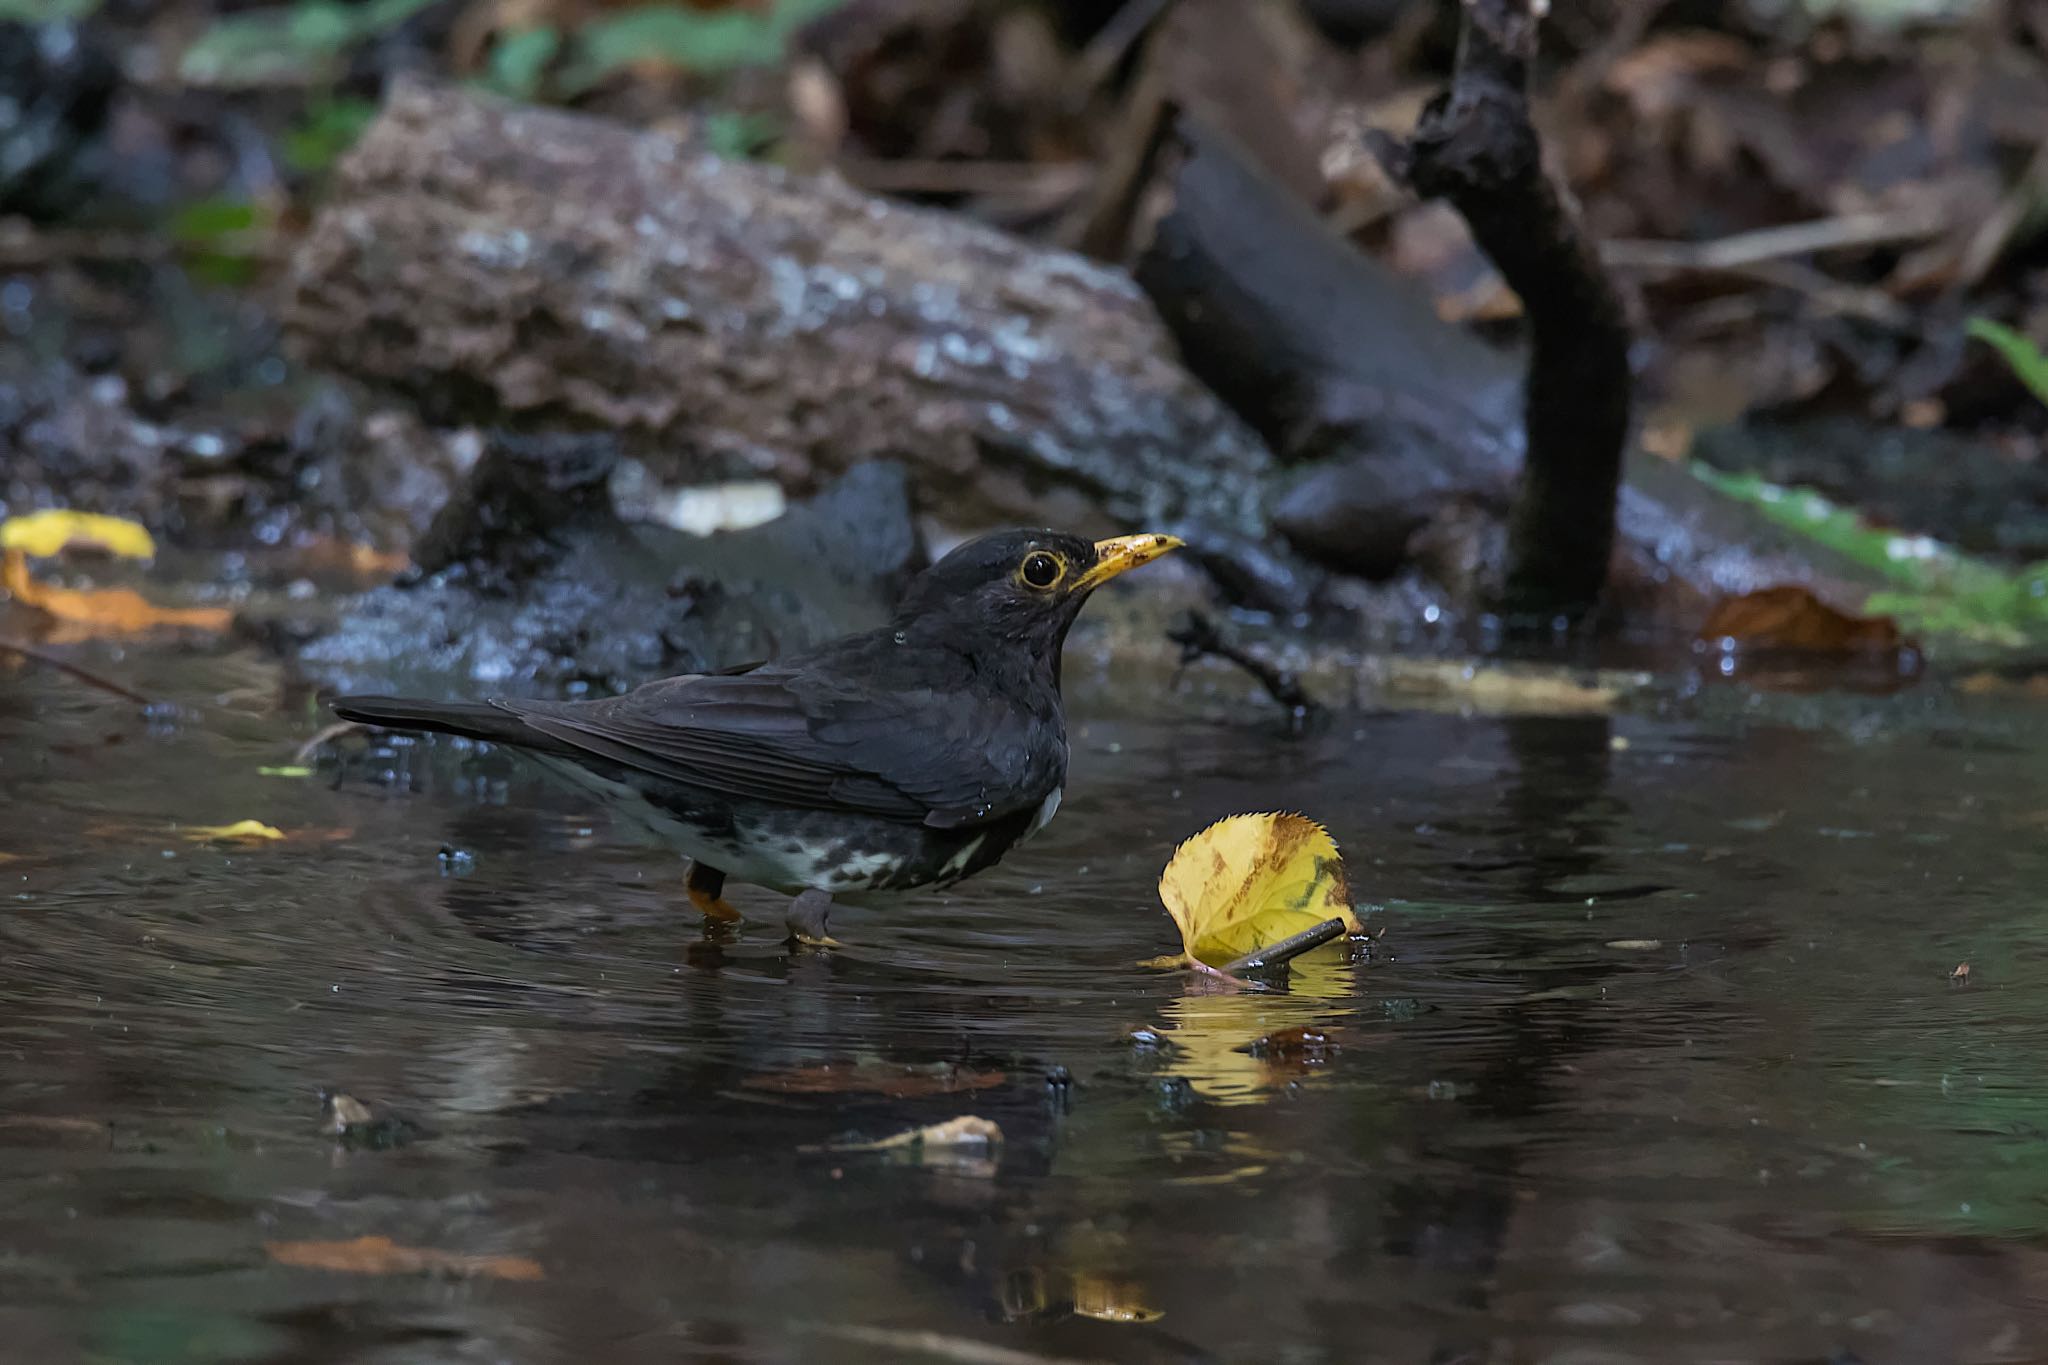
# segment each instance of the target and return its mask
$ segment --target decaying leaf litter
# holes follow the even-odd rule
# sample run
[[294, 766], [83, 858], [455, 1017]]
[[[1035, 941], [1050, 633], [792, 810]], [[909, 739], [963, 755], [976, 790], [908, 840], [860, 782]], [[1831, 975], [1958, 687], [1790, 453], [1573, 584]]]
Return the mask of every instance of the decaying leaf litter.
[[[178, 66], [223, 110], [261, 90], [301, 91], [293, 147], [369, 127], [381, 61], [433, 59], [516, 98], [559, 100], [642, 124], [660, 104], [751, 120], [759, 136], [734, 145], [731, 120], [677, 130], [804, 168], [838, 158], [859, 184], [868, 169], [891, 191], [1116, 256], [1145, 249], [1146, 214], [1125, 211], [1173, 182], [1137, 145], [1161, 100], [1251, 150], [1287, 191], [1445, 298], [1473, 295], [1472, 278], [1427, 263], [1477, 259], [1443, 204], [1406, 205], [1360, 150], [1365, 127], [1400, 133], [1421, 95], [1442, 82], [1442, 24], [1332, 21], [1318, 34], [1286, 5], [1129, 7], [1110, 25], [1055, 5], [991, 26], [974, 4], [861, 7], [822, 15], [785, 6], [669, 8], [658, 17], [604, 7], [399, 6], [297, 29], [276, 63], [222, 62], [260, 32], [283, 31], [286, 9], [224, 18], [217, 31], [129, 30], [110, 14], [84, 33], [108, 52], [139, 40], [186, 45]], [[1971, 317], [2027, 323], [1996, 291], [2027, 279], [2028, 220], [1984, 209], [2022, 201], [2027, 175], [2001, 185], [2001, 165], [2029, 165], [2022, 75], [2038, 57], [2029, 19], [1985, 11], [1920, 29], [1846, 11], [1822, 19], [1679, 18], [1636, 6], [1614, 33], [1588, 10], [1565, 7], [1551, 21], [1537, 112], [1612, 263], [1647, 290], [1653, 425], [1667, 435], [1746, 406], [1792, 422], [1838, 410], [1882, 355], [1916, 387], [1865, 411], [1866, 420], [1911, 415], [2004, 438], [2016, 491], [2030, 475], [2024, 442], [2041, 424], [1991, 351], [1960, 342]], [[1408, 507], [1380, 556], [1397, 589], [1316, 588], [1312, 564], [1281, 572], [1235, 552], [1225, 579], [1274, 601], [1315, 600], [1398, 640], [1434, 607], [1437, 640], [1458, 642], [1490, 536], [1437, 509], [1447, 492], [1397, 483], [1373, 502]], [[143, 471], [104, 510], [135, 508], [179, 485], [222, 497], [214, 512], [265, 498], [263, 479], [316, 456], [320, 440], [372, 432], [375, 456], [346, 455], [386, 486], [420, 440], [406, 405], [366, 410], [352, 389], [321, 389], [323, 424], [279, 438], [258, 426], [198, 431], [163, 459], [127, 449], [120, 458]], [[404, 537], [407, 528], [364, 523], [360, 508], [408, 508], [411, 535], [475, 449], [460, 427], [445, 427], [412, 490], [314, 514], [346, 533]], [[1929, 316], [1956, 316], [1945, 350], [1930, 321], [1908, 335], [1806, 303], [1855, 292], [1925, 300], [1933, 281], [1955, 293]], [[331, 162], [260, 183], [212, 185], [213, 201], [320, 203], [335, 181]], [[1315, 426], [1378, 446], [1460, 440], [1456, 403], [1413, 426]], [[1761, 356], [1755, 402], [1695, 401], [1687, 378], [1709, 357], [1724, 377]], [[1860, 615], [1866, 596], [1794, 555], [1774, 570], [1815, 588], [1832, 609]], [[954, 124], [923, 124], [880, 91], [962, 92]], [[84, 263], [55, 244], [33, 306], [61, 299]], [[56, 480], [35, 497], [114, 492], [112, 481], [50, 460]], [[1704, 623], [1719, 581], [1711, 570], [1686, 589], [1710, 600], [1653, 606]], [[269, 260], [288, 256], [303, 213], [274, 214]], [[1801, 370], [1764, 343], [1789, 329], [1815, 358]], [[1817, 399], [1797, 410], [1767, 384], [1797, 373]], [[1871, 131], [1855, 120], [1876, 100], [1894, 101], [1901, 116]], [[1004, 209], [1042, 189], [1062, 195], [1021, 220]], [[99, 115], [150, 100], [115, 83]], [[84, 145], [98, 135], [90, 100], [68, 131]], [[1495, 497], [1483, 483], [1448, 491], [1452, 508]], [[1107, 168], [1092, 183], [1059, 177], [1099, 156]], [[805, 450], [846, 439], [823, 429], [803, 436]], [[628, 457], [673, 480], [645, 445]], [[326, 323], [300, 307], [300, 325], [318, 340]], [[930, 168], [930, 184], [877, 167]], [[1485, 393], [1498, 376], [1474, 370], [1470, 392]], [[1045, 515], [1048, 506], [1011, 502], [1009, 515]], [[1942, 385], [1968, 385], [1970, 401], [1949, 403]], [[984, 448], [991, 482], [1008, 455]], [[61, 196], [36, 216], [61, 224]]]
[[[415, 662], [457, 692], [486, 675], [599, 689], [836, 629], [885, 608], [890, 572], [810, 620], [720, 612], [732, 583], [847, 581], [843, 559], [808, 578], [744, 559], [674, 575], [665, 538], [623, 573], [613, 619], [645, 621], [657, 601], [703, 634], [656, 628], [578, 678], [558, 637], [590, 604], [563, 591], [650, 513], [675, 517], [695, 488], [767, 476], [801, 500], [835, 475], [833, 398], [912, 376], [947, 419], [905, 437], [910, 500], [860, 511], [912, 534], [911, 503], [973, 487], [982, 513], [1048, 520], [1163, 509], [1213, 533], [1204, 566], [1159, 596], [1226, 617], [1232, 640], [1181, 653], [1143, 599], [1097, 638], [1098, 656], [1164, 678], [1199, 652], [1239, 658], [1288, 710], [1342, 727], [1352, 706], [1436, 700], [1466, 714], [1604, 717], [1677, 671], [1792, 689], [1915, 685], [1923, 657], [1998, 668], [2039, 641], [2040, 412], [2026, 390], [2037, 361], [2039, 121], [2023, 117], [2045, 44], [2034, 16], [1982, 10], [1914, 29], [1864, 15], [1666, 21], [1655, 5], [1605, 25], [1596, 7], [1557, 6], [1536, 84], [1538, 121], [1633, 312], [1650, 461], [1702, 453], [1713, 468], [1630, 470], [1612, 592], [1595, 624], [1625, 630], [1566, 666], [1467, 664], [1466, 650], [1494, 645], [1529, 404], [1504, 365], [1437, 334], [1471, 368], [1417, 411], [1399, 411], [1356, 368], [1311, 355], [1281, 394], [1243, 394], [1144, 263], [1176, 221], [1193, 239], [1301, 214], [1313, 239], [1420, 283], [1421, 316], [1512, 339], [1526, 312], [1445, 204], [1411, 201], [1364, 130], [1405, 137], [1448, 68], [1442, 23], [1330, 17], [1317, 37], [1290, 6], [1201, 5], [1125, 5], [1101, 28], [1064, 6], [888, 5], [372, 5], [326, 25], [260, 9], [173, 33], [113, 12], [83, 29], [85, 52], [161, 43], [200, 96], [174, 116], [216, 152], [215, 122], [247, 114], [282, 157], [153, 149], [181, 202], [142, 229], [78, 222], [54, 180], [6, 186], [8, 307], [6, 435], [38, 458], [6, 471], [8, 625], [28, 647], [118, 666], [117, 648], [207, 649], [232, 627], [319, 683], [488, 602], [515, 604], [474, 641]], [[619, 357], [647, 316], [605, 316], [578, 284], [530, 302], [551, 365], [523, 369], [516, 333], [485, 361], [420, 342], [450, 324], [423, 291], [413, 340], [360, 331], [351, 290], [393, 297], [392, 280], [331, 250], [373, 193], [424, 189], [449, 146], [394, 153], [426, 110], [489, 144], [523, 128], [643, 157], [664, 139], [793, 168], [792, 231], [871, 211], [857, 195], [816, 211], [816, 169], [949, 215], [890, 219], [941, 268], [994, 251], [990, 279], [1051, 279], [1043, 245], [1082, 246], [1111, 270], [1076, 279], [1091, 320], [1070, 335], [1131, 349], [1105, 370], [1129, 392], [1194, 413], [1124, 428], [1067, 425], [997, 307], [891, 366], [827, 375], [804, 414], [779, 425], [742, 338], [725, 337], [724, 408], [664, 407]], [[1188, 836], [1179, 853], [1212, 865], [1160, 883], [1188, 962], [1219, 968], [1319, 923], [1359, 928], [1326, 833], [1245, 815]], [[1315, 1012], [1357, 994], [1355, 966], [1324, 946], [1291, 973], [1298, 1019], [1190, 988], [1167, 1010], [1168, 1071], [1202, 1096], [1252, 1104], [1359, 1043]], [[310, 1271], [540, 1280], [539, 1259], [420, 1248], [374, 1234], [265, 1245], [274, 1260]], [[1138, 479], [1084, 458], [1091, 440], [1143, 455], [1192, 432], [1260, 516], [1221, 519], [1159, 462]], [[1251, 268], [1198, 283], [1278, 292], [1227, 316], [1284, 358], [1332, 337], [1301, 329], [1301, 294]], [[116, 564], [121, 538], [43, 541], [32, 510], [120, 516], [176, 547], [175, 566]], [[562, 105], [605, 123], [509, 123], [469, 96], [383, 88], [423, 62], [517, 101]], [[931, 1154], [996, 1122], [971, 1116], [826, 1141], [818, 1151]], [[1119, 1279], [1076, 1273], [1067, 1303], [1018, 1310], [1142, 1324], [1160, 1316]], [[1917, 497], [1928, 470], [1962, 447], [2001, 489], [1973, 507]], [[1243, 218], [1202, 218], [1202, 178], [1250, 164], [1275, 193]], [[129, 121], [172, 120], [161, 93], [44, 60]], [[182, 836], [232, 848], [311, 841], [235, 810]], [[232, 337], [231, 350], [153, 345], [176, 295]], [[836, 1093], [835, 1063], [805, 1062], [734, 1086], [801, 1097]], [[518, 207], [495, 237], [446, 241], [517, 278]], [[785, 297], [746, 285], [663, 300], [677, 315]], [[1393, 277], [1328, 254], [1339, 298], [1367, 298]], [[597, 199], [595, 237], [539, 239], [631, 264]], [[1209, 710], [1243, 724], [1250, 697], [1204, 667]], [[522, 444], [533, 411], [584, 434], [574, 448]], [[693, 192], [759, 195], [769, 179], [707, 170]], [[1742, 439], [1757, 428], [1833, 434], [1792, 453]], [[948, 227], [955, 214], [1020, 233], [1028, 251]], [[1353, 847], [1380, 829], [1350, 812], [1315, 810]], [[888, 1100], [941, 1094], [862, 1062]], [[1296, 834], [1321, 841], [1296, 876], [1272, 849]], [[1906, 452], [1885, 466], [1855, 452], [1878, 427]], [[786, 311], [802, 327], [840, 325], [801, 292]], [[1613, 643], [1650, 622], [1664, 633], [1652, 652]], [[1152, 832], [1157, 862], [1196, 821]], [[65, 135], [97, 138], [89, 95]], [[461, 389], [466, 409], [436, 410], [434, 388]], [[280, 310], [297, 334], [289, 353], [269, 333]], [[1662, 941], [1607, 938], [1623, 956]], [[1760, 554], [1767, 519], [1790, 533]], [[1668, 560], [1674, 526], [1697, 537]]]

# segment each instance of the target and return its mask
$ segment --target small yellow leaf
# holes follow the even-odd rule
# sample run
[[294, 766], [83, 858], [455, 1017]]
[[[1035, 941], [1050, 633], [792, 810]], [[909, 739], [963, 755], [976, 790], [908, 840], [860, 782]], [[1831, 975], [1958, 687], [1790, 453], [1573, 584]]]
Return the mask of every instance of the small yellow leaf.
[[231, 824], [219, 826], [188, 826], [182, 832], [187, 839], [194, 842], [278, 841], [285, 839], [284, 833], [275, 827], [253, 819], [245, 819]]
[[1298, 814], [1267, 813], [1234, 816], [1215, 823], [1180, 845], [1162, 875], [1158, 893], [1181, 932], [1188, 957], [1216, 967], [1305, 931], [1331, 918], [1342, 918], [1349, 933], [1364, 932], [1354, 913], [1338, 850], [1324, 827]]
[[106, 515], [65, 510], [46, 510], [0, 521], [0, 549], [18, 550], [35, 557], [52, 557], [70, 548], [98, 548], [118, 557], [148, 560], [156, 555], [153, 539], [145, 528], [134, 522]]

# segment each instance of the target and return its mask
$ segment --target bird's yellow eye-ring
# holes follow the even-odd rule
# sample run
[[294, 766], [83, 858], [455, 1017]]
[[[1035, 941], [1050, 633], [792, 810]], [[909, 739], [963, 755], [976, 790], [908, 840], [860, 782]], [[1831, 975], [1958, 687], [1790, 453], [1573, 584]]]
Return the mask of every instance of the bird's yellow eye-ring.
[[1029, 553], [1023, 560], [1018, 571], [1019, 578], [1029, 587], [1040, 590], [1046, 590], [1055, 586], [1065, 576], [1067, 565], [1061, 557], [1050, 552], [1040, 550]]

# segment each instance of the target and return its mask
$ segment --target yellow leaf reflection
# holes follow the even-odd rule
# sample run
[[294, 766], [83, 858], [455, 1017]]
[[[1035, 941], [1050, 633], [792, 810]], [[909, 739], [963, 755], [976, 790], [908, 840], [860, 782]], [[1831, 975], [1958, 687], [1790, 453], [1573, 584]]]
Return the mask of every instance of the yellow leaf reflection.
[[1357, 968], [1339, 956], [1318, 952], [1294, 961], [1285, 993], [1224, 990], [1195, 985], [1166, 1006], [1163, 1021], [1169, 1043], [1168, 1072], [1185, 1080], [1206, 1099], [1225, 1104], [1259, 1103], [1299, 1074], [1299, 1067], [1252, 1055], [1247, 1049], [1260, 1039], [1283, 1030], [1318, 1028], [1355, 999]]

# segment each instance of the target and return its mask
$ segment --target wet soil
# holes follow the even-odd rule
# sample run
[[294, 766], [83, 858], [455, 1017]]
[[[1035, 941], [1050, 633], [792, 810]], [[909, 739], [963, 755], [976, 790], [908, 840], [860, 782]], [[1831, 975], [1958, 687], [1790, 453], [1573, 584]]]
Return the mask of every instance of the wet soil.
[[[322, 720], [252, 654], [177, 657], [136, 651], [107, 665], [181, 710], [151, 722], [59, 675], [12, 673], [0, 688], [0, 1053], [0, 1318], [13, 1349], [43, 1361], [812, 1361], [2021, 1360], [2048, 1334], [2039, 1049], [2048, 725], [2038, 705], [1921, 687], [1891, 699], [1644, 693], [1618, 714], [1509, 718], [1387, 711], [1340, 717], [1292, 742], [1262, 717], [1121, 701], [1093, 657], [1072, 660], [1074, 773], [1060, 818], [1001, 867], [954, 890], [835, 918], [841, 952], [786, 951], [774, 898], [738, 890], [748, 923], [708, 936], [682, 900], [679, 865], [509, 757], [452, 743], [353, 746], [301, 778], [269, 775]], [[1299, 807], [1331, 824], [1381, 937], [1368, 960], [1307, 959], [1284, 992], [1228, 996], [1135, 964], [1173, 942], [1152, 885], [1175, 840], [1224, 813]], [[365, 1238], [490, 1260], [454, 1270], [359, 1275], [281, 1263], [278, 1244]], [[949, 1156], [816, 1150], [972, 1114], [1002, 1127], [1000, 1149]], [[396, 1118], [387, 1143], [338, 1141], [322, 1111], [323, 1088]], [[254, 817], [289, 836], [254, 848], [189, 842], [178, 826]]]

